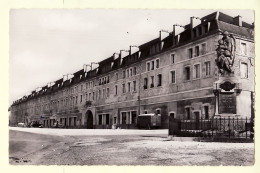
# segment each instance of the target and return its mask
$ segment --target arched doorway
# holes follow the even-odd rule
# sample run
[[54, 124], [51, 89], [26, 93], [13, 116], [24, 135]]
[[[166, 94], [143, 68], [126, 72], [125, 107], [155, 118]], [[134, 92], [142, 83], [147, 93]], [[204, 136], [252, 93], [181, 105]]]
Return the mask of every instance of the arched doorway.
[[88, 110], [85, 115], [85, 120], [84, 124], [87, 128], [88, 129], [93, 129], [93, 115], [91, 111], [89, 110]]

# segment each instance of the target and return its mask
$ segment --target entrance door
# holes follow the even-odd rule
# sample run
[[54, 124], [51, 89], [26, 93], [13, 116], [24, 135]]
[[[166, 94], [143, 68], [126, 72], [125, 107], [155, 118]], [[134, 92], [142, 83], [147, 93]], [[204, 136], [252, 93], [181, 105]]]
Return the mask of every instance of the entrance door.
[[199, 130], [200, 122], [200, 113], [198, 112], [194, 112], [195, 122], [195, 126], [196, 130]]
[[91, 111], [89, 110], [88, 110], [85, 115], [85, 125], [87, 128], [88, 129], [93, 129], [93, 115]]
[[177, 130], [178, 130], [178, 122], [176, 118], [175, 120], [175, 113], [170, 113], [169, 118], [169, 133], [168, 131], [169, 135], [174, 135], [174, 131]]

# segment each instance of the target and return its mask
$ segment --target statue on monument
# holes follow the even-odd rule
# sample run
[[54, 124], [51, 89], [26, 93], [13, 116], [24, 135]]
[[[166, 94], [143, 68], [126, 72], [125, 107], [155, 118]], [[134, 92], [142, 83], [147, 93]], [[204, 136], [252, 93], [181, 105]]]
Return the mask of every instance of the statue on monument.
[[226, 71], [230, 73], [233, 73], [233, 69], [232, 68], [234, 63], [236, 46], [235, 43], [235, 39], [232, 34], [229, 34], [226, 30], [225, 32], [221, 32], [221, 34], [224, 36], [218, 42], [218, 46], [216, 50], [217, 52], [217, 56], [216, 63], [219, 69], [219, 71], [222, 75]]

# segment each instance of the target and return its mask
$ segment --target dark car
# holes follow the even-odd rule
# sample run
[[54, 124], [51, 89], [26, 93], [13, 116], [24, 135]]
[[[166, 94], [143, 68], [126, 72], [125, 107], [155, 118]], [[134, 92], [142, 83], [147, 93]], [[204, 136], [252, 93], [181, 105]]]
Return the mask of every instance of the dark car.
[[34, 121], [30, 123], [30, 127], [41, 128], [43, 128], [43, 124], [41, 124], [41, 123], [37, 121]]
[[161, 125], [161, 116], [159, 113], [158, 115], [154, 114], [142, 114], [137, 117], [137, 124], [138, 128], [147, 128], [145, 129], [159, 128]]

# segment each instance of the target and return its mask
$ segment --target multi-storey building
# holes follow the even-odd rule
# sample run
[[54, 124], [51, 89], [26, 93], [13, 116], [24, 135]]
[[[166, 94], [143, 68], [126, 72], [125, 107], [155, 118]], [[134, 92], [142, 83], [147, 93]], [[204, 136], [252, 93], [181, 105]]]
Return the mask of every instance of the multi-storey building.
[[[102, 128], [111, 128], [112, 124], [117, 124], [122, 128], [136, 128], [137, 115], [144, 113], [153, 113], [161, 115], [162, 124], [161, 128], [168, 128], [169, 115], [170, 117], [190, 119], [196, 117], [207, 119], [220, 115], [224, 115], [226, 111], [219, 112], [219, 98], [213, 92], [219, 89], [223, 75], [221, 75], [215, 61], [217, 57], [216, 49], [219, 42], [222, 38], [221, 32], [227, 32], [233, 35], [236, 47], [235, 51], [234, 72], [230, 75], [236, 82], [236, 93], [235, 98], [236, 104], [234, 113], [227, 112], [227, 116], [246, 117], [251, 117], [253, 113], [254, 77], [254, 25], [249, 24], [242, 21], [240, 16], [232, 17], [219, 12], [215, 12], [200, 19], [191, 16], [191, 22], [185, 26], [183, 32], [176, 34], [175, 30], [176, 24], [173, 28], [173, 32], [169, 33], [166, 37], [162, 37], [164, 31], [160, 31], [159, 37], [139, 46], [137, 51], [133, 52], [134, 48], [132, 46], [125, 57], [121, 51], [119, 55], [116, 54], [98, 63], [98, 67], [94, 69], [88, 69], [88, 66], [71, 75], [66, 76], [35, 91], [12, 104], [11, 109], [12, 119], [13, 123], [20, 122], [26, 122], [34, 120], [42, 121], [45, 127], [51, 127], [57, 120], [67, 127]], [[199, 20], [199, 24], [195, 25], [194, 20]]]

